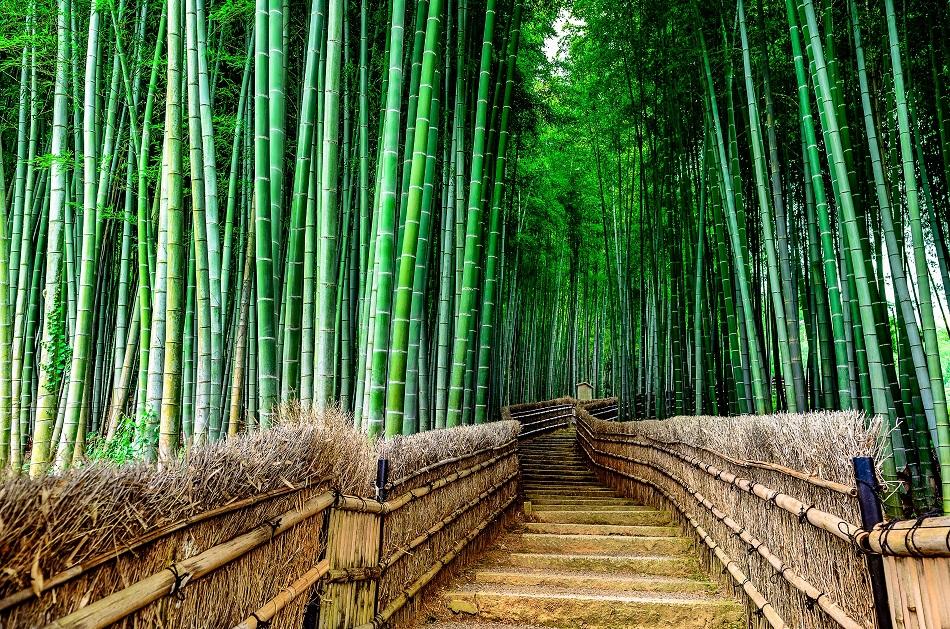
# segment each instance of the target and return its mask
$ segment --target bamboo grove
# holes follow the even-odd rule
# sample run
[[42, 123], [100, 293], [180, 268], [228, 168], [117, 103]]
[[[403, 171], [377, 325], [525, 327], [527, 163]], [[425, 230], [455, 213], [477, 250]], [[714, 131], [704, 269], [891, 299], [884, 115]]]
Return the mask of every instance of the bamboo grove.
[[94, 451], [125, 442], [133, 457], [167, 462], [196, 445], [271, 425], [281, 403], [321, 409], [339, 403], [371, 437], [486, 421], [500, 405], [500, 373], [492, 368], [500, 311], [495, 307], [505, 258], [502, 231], [512, 139], [512, 104], [523, 9], [521, 0], [394, 0], [384, 3], [351, 0], [26, 0], [3, 3], [0, 151], [0, 467], [35, 475], [69, 466]]
[[568, 361], [552, 371], [554, 389], [587, 378], [599, 392], [619, 395], [626, 415], [634, 418], [853, 409], [883, 420], [890, 509], [921, 513], [941, 504], [950, 513], [950, 426], [946, 400], [950, 214], [949, 7], [942, 1], [850, 0], [737, 0], [666, 3], [577, 0], [560, 8], [551, 33], [561, 48], [541, 62], [519, 163], [517, 205], [528, 215], [554, 214], [564, 236], [535, 283], [550, 296], [550, 307], [525, 299], [510, 318], [517, 322], [539, 320], [551, 331], [517, 340], [515, 363], [542, 371], [545, 348], [554, 345]]

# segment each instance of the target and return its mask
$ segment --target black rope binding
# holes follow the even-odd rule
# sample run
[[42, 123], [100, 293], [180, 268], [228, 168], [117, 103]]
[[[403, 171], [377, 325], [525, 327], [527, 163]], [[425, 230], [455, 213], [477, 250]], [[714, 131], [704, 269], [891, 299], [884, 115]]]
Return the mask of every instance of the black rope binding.
[[183, 574], [179, 573], [178, 570], [177, 565], [173, 563], [165, 569], [170, 571], [174, 577], [174, 582], [170, 588], [169, 595], [175, 598], [176, 601], [180, 602], [184, 601], [184, 595], [182, 590], [187, 584], [190, 579], [191, 575], [187, 573]]
[[804, 525], [807, 521], [807, 515], [809, 511], [815, 508], [814, 505], [808, 505], [807, 507], [803, 506], [798, 516], [799, 521], [800, 525]]

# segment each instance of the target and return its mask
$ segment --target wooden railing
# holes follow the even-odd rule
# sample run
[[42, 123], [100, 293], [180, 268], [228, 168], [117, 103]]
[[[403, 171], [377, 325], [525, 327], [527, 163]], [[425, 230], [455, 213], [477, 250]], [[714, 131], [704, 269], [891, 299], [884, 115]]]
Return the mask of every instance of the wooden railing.
[[572, 398], [561, 398], [537, 403], [514, 405], [502, 408], [502, 420], [515, 420], [521, 424], [520, 440], [530, 439], [557, 430], [569, 427], [574, 422], [576, 403]]

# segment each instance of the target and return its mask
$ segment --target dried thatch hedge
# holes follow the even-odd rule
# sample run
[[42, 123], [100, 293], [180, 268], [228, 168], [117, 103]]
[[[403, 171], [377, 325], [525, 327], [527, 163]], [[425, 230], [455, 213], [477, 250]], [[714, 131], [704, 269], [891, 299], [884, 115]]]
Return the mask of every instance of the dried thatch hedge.
[[[160, 471], [145, 465], [114, 466], [95, 464], [36, 481], [23, 478], [6, 480], [0, 490], [0, 626], [39, 627], [168, 568], [258, 527], [328, 491], [373, 497], [377, 457], [384, 455], [392, 461], [393, 496], [450, 473], [438, 461], [455, 461], [461, 467], [468, 465], [467, 455], [480, 462], [494, 448], [513, 441], [519, 427], [515, 422], [433, 432], [374, 445], [351, 428], [349, 418], [333, 410], [323, 416], [286, 407], [279, 426], [267, 432], [224, 441], [195, 452], [189, 460]], [[310, 517], [206, 576], [124, 618], [122, 626], [233, 626], [316, 566], [325, 549], [324, 517]], [[450, 513], [479, 495], [505, 470], [486, 467], [485, 471], [431, 492], [431, 499], [414, 501], [396, 517], [406, 533], [390, 541], [390, 548], [429, 529], [436, 515]], [[272, 627], [299, 626], [312, 589], [308, 587], [274, 618]], [[432, 553], [468, 534], [469, 517], [453, 527], [444, 526]], [[399, 590], [414, 573], [393, 571], [391, 589]], [[493, 505], [478, 505], [465, 511], [483, 516]]]
[[[853, 494], [852, 457], [878, 455], [878, 427], [868, 427], [863, 416], [853, 413], [818, 413], [799, 415], [724, 417], [679, 417], [664, 421], [608, 422], [595, 419], [584, 410], [578, 410], [579, 434], [585, 451], [608, 482], [647, 503], [672, 509], [671, 498], [695, 520], [748, 578], [789, 627], [873, 627], [873, 606], [864, 558], [847, 538], [860, 522], [859, 506]], [[760, 614], [749, 614], [756, 622]]]

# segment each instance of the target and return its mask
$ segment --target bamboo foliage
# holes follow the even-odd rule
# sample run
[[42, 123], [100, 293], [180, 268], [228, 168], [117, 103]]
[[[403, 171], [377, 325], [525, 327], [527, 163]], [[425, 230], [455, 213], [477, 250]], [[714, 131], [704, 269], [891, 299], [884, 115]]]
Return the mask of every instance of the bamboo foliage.
[[[482, 301], [495, 299], [505, 249], [500, 237], [509, 199], [512, 94], [518, 82], [520, 2], [438, 0], [379, 4], [330, 0], [255, 0], [254, 5], [203, 0], [59, 0], [52, 7], [33, 0], [11, 9], [0, 30], [17, 52], [0, 88], [14, 97], [0, 127], [2, 209], [0, 226], [0, 355], [0, 465], [36, 476], [91, 458], [143, 458], [168, 464], [192, 447], [272, 425], [278, 404], [297, 403], [325, 410], [340, 403], [365, 432], [390, 436], [447, 424], [436, 410], [448, 394], [449, 338], [456, 338], [463, 369], [456, 374], [453, 423], [475, 420], [498, 415], [501, 379], [490, 362], [500, 313]], [[466, 61], [476, 49], [483, 53], [477, 68]], [[432, 282], [442, 272], [458, 281]]]
[[516, 210], [505, 224], [519, 249], [508, 259], [501, 300], [513, 319], [501, 357], [510, 372], [501, 384], [505, 395], [538, 399], [572, 393], [575, 382], [590, 381], [599, 396], [617, 395], [621, 418], [661, 417], [693, 411], [698, 415], [854, 409], [883, 419], [884, 475], [889, 482], [888, 507], [892, 512], [923, 513], [947, 502], [945, 417], [947, 156], [946, 103], [946, 6], [929, 3], [740, 0], [726, 7], [700, 2], [622, 4], [581, 0], [558, 16], [547, 56], [534, 61], [533, 107], [519, 114], [530, 122], [520, 139]]

